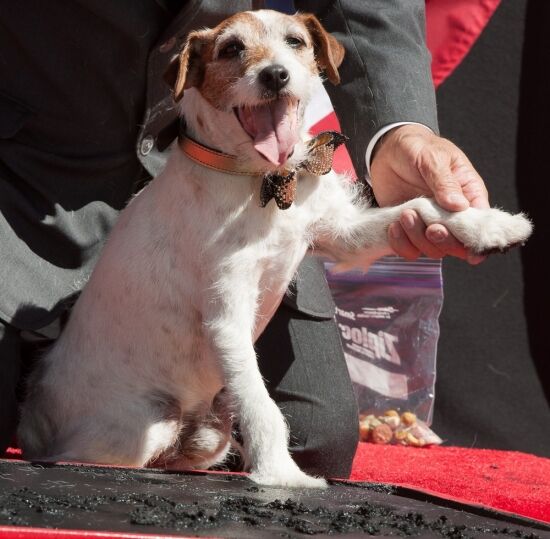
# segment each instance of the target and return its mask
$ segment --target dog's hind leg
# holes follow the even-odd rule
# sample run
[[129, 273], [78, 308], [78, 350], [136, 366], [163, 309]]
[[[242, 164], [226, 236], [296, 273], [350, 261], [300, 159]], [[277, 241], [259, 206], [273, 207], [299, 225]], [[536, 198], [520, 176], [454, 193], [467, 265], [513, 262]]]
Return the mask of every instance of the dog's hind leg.
[[91, 411], [83, 406], [79, 407], [77, 402], [70, 410], [53, 397], [47, 398], [48, 393], [39, 382], [22, 408], [21, 419], [18, 431], [18, 437], [25, 459], [47, 462], [62, 461], [75, 461], [89, 463], [141, 467], [175, 443], [178, 432], [178, 422], [174, 420], [166, 421], [159, 420], [147, 400], [130, 402], [113, 401], [110, 406], [102, 411]]
[[146, 427], [140, 432], [138, 428], [126, 428], [122, 425], [104, 424], [101, 428], [87, 427], [87, 418], [82, 418], [82, 425], [61, 437], [54, 438], [40, 450], [29, 450], [23, 442], [23, 457], [29, 460], [48, 462], [78, 462], [136, 467], [143, 467], [149, 461], [170, 447], [175, 441], [177, 434], [177, 426], [175, 422], [159, 422], [153, 423]]

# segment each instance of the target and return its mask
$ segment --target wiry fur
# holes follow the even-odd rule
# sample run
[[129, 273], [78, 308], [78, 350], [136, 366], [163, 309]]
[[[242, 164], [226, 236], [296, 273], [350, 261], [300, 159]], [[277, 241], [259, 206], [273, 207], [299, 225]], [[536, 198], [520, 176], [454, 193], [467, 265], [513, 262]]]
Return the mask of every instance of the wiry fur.
[[[19, 435], [26, 457], [140, 466], [149, 464], [180, 465], [201, 468], [222, 461], [229, 447], [232, 418], [236, 416], [244, 442], [243, 450], [252, 479], [263, 484], [323, 487], [325, 480], [304, 474], [293, 461], [287, 449], [288, 431], [280, 411], [269, 396], [257, 366], [254, 344], [273, 314], [307, 249], [332, 257], [345, 267], [366, 266], [379, 256], [390, 253], [386, 231], [406, 207], [416, 210], [427, 223], [442, 223], [473, 252], [482, 253], [526, 241], [532, 226], [522, 215], [513, 216], [495, 209], [446, 213], [430, 199], [416, 199], [394, 208], [372, 209], [347, 179], [333, 172], [320, 178], [300, 171], [296, 201], [287, 211], [280, 211], [272, 201], [264, 208], [258, 207], [261, 177], [235, 176], [199, 166], [175, 148], [164, 170], [121, 214], [89, 282], [75, 306], [65, 331], [30, 379], [28, 397], [23, 407]], [[194, 61], [193, 88], [187, 88], [181, 105], [191, 135], [204, 144], [240, 158], [254, 168], [265, 171], [273, 167], [259, 156], [234, 114], [233, 106], [265, 100], [257, 82], [258, 71], [266, 62], [257, 51], [267, 46], [278, 63], [288, 66], [293, 81], [303, 81], [284, 90], [305, 105], [318, 74], [313, 71], [315, 38], [309, 34], [303, 18], [268, 12], [242, 14], [217, 29], [200, 32], [200, 43], [181, 60], [183, 70]], [[236, 35], [248, 47], [241, 57], [223, 61], [216, 58], [217, 40]], [[341, 59], [341, 50], [329, 59], [318, 56], [337, 46], [328, 42], [316, 51], [321, 65], [337, 65]], [[284, 42], [288, 33], [303, 33], [306, 46], [296, 51]], [[298, 144], [290, 161], [299, 163], [306, 152], [303, 142]], [[183, 92], [185, 73], [179, 73], [176, 83]], [[214, 64], [218, 63], [220, 80], [212, 79]], [[221, 94], [210, 86], [215, 83], [226, 90]]]

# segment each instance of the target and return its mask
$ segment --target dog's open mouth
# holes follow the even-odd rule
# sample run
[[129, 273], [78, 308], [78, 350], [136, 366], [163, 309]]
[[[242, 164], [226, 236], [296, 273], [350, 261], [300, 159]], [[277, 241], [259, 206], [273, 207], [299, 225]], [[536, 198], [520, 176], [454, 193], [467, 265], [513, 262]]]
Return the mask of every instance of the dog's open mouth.
[[234, 111], [241, 125], [247, 134], [252, 138], [254, 147], [266, 160], [275, 165], [279, 166], [286, 162], [292, 153], [295, 145], [299, 139], [297, 116], [299, 101], [286, 98], [280, 98], [261, 105], [236, 107]]

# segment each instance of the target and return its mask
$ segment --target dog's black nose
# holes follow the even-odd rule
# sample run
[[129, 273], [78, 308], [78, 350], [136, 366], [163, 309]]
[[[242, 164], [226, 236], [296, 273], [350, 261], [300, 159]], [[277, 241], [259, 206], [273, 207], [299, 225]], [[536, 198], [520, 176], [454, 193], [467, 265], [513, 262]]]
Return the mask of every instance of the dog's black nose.
[[275, 64], [267, 67], [262, 70], [259, 75], [259, 79], [262, 85], [268, 89], [277, 92], [286, 86], [290, 79], [290, 73], [281, 65]]

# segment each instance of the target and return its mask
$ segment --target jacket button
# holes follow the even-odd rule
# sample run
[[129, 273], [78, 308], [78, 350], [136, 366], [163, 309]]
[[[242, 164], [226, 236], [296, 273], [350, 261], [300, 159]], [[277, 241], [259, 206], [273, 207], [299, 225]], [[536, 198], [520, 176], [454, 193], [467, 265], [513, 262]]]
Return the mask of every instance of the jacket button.
[[146, 155], [150, 153], [154, 146], [154, 139], [152, 135], [146, 135], [142, 140], [140, 146], [140, 153], [145, 156]]

